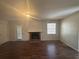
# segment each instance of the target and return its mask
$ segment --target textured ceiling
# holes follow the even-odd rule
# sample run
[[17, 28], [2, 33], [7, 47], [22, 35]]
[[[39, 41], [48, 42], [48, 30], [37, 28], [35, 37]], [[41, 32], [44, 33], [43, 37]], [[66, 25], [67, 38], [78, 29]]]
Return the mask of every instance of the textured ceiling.
[[27, 7], [28, 3], [27, 5], [27, 0], [0, 0], [0, 18], [2, 18], [9, 19], [7, 18], [11, 19], [9, 18], [13, 19], [14, 18], [18, 18], [22, 17], [22, 18], [26, 16], [24, 16], [28, 10], [30, 11], [30, 14], [33, 16], [38, 18], [42, 20], [45, 19], [49, 19], [50, 21], [50, 19], [54, 20], [57, 19], [61, 19], [75, 12], [79, 11], [79, 0], [29, 0], [30, 8], [28, 9], [28, 5]]

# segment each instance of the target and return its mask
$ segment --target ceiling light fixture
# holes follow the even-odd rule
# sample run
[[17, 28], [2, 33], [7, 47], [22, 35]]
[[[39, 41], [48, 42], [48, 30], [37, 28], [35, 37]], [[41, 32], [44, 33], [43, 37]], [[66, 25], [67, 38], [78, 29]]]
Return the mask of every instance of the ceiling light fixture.
[[25, 16], [30, 17], [30, 15], [28, 14]]

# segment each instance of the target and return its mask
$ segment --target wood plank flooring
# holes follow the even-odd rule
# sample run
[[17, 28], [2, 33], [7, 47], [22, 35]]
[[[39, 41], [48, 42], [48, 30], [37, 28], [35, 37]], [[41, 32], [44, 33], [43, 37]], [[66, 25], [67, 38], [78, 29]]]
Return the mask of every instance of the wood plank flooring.
[[14, 42], [8, 42], [0, 46], [0, 59], [79, 59], [79, 57], [78, 52], [70, 48], [64, 44], [59, 41], [26, 41], [28, 42], [24, 41], [16, 41]]

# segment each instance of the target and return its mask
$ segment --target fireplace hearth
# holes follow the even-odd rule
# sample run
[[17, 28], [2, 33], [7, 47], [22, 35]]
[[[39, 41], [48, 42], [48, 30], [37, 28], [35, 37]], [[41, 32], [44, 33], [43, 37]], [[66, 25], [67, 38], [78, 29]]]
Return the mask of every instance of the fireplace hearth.
[[30, 38], [30, 40], [40, 40], [40, 32], [29, 32]]

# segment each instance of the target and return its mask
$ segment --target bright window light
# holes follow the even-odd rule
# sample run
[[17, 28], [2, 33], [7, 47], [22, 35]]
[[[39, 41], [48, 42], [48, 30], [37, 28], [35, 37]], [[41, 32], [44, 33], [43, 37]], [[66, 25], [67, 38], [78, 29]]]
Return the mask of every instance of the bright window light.
[[47, 26], [47, 34], [56, 34], [56, 23], [48, 23]]
[[18, 25], [17, 28], [17, 39], [22, 39], [22, 26]]

